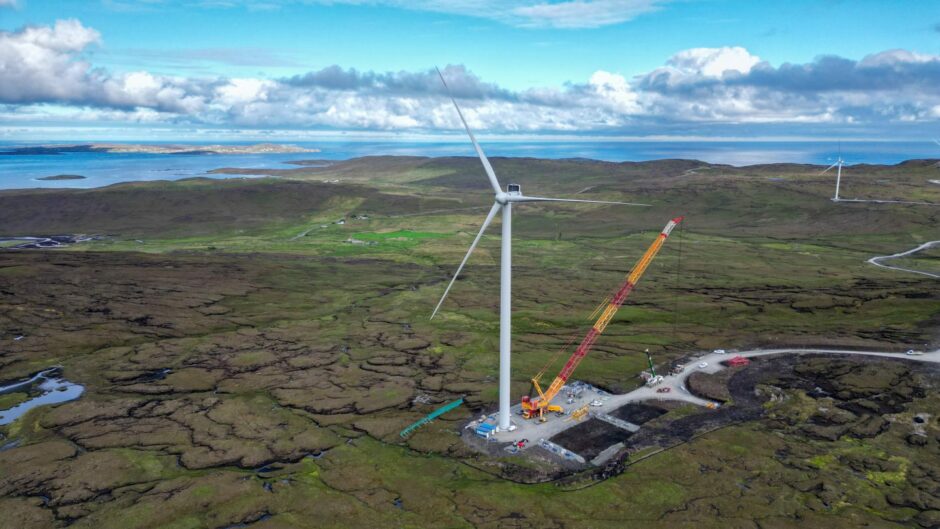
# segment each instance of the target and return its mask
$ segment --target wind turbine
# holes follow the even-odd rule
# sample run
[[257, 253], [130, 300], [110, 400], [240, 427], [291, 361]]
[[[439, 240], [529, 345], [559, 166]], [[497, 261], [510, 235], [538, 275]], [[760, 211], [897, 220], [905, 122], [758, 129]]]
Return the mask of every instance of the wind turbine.
[[442, 74], [438, 68], [437, 72], [453, 103], [478, 156], [495, 194], [495, 200], [480, 229], [430, 317], [433, 318], [437, 314], [454, 283], [486, 230], [498, 213], [502, 211], [502, 224], [500, 278], [500, 320], [499, 357], [500, 361], [499, 382], [499, 408], [498, 431], [509, 431], [515, 428], [511, 423], [510, 410], [511, 397], [510, 392], [511, 310], [511, 225], [513, 204], [531, 202], [568, 202], [641, 206], [648, 204], [539, 197], [523, 195], [520, 184], [508, 184], [505, 192], [501, 189], [498, 179], [488, 159], [477, 141], [461, 111]]
[[839, 151], [839, 156], [836, 162], [831, 165], [826, 169], [819, 174], [824, 174], [830, 170], [834, 167], [837, 167], [837, 177], [834, 198], [833, 196], [832, 201], [836, 202], [840, 201], [839, 193], [841, 177], [841, 171], [844, 164], [844, 160], [841, 156], [841, 147]]

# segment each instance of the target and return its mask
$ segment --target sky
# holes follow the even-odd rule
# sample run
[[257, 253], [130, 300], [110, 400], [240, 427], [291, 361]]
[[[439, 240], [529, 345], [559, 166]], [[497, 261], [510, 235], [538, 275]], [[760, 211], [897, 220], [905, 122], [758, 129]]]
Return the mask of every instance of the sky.
[[494, 138], [637, 139], [793, 139], [820, 138], [904, 140], [940, 137], [940, 2], [929, 0], [792, 0], [785, 2], [735, 0], [0, 0], [0, 138], [62, 139], [95, 134], [107, 139], [274, 138], [438, 138], [460, 132], [460, 122], [434, 69], [439, 66], [471, 125], [481, 136]]

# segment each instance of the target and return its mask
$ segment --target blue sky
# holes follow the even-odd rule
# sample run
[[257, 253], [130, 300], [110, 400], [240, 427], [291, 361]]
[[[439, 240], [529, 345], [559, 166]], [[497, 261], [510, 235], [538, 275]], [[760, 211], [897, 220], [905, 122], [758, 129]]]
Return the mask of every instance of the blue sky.
[[[455, 84], [467, 88], [463, 102], [474, 125], [492, 133], [639, 136], [805, 136], [833, 133], [871, 137], [888, 133], [915, 136], [931, 132], [940, 120], [940, 102], [926, 88], [940, 79], [940, 3], [931, 1], [811, 1], [761, 2], [749, 0], [411, 0], [242, 0], [128, 0], [82, 1], [0, 0], [0, 60], [11, 64], [0, 81], [15, 88], [0, 89], [0, 121], [20, 129], [70, 126], [147, 128], [336, 131], [429, 134], [457, 126], [428, 75], [434, 65], [450, 65]], [[335, 76], [299, 83], [306, 74], [323, 71], [356, 73], [337, 86]], [[910, 82], [886, 88], [876, 78], [901, 75]], [[72, 92], [41, 84], [55, 78], [75, 83]], [[835, 83], [827, 73], [838, 69], [859, 86]], [[49, 47], [37, 63], [28, 49], [36, 44]], [[820, 63], [820, 57], [838, 57], [844, 63]], [[408, 88], [388, 89], [398, 81], [406, 77]]]

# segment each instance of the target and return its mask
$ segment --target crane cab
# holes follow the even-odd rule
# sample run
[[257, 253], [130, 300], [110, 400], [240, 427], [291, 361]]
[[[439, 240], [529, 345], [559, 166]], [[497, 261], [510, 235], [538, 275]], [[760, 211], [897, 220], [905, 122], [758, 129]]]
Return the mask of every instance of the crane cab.
[[526, 419], [538, 418], [540, 422], [546, 422], [545, 411], [554, 412], [559, 415], [564, 415], [564, 409], [560, 406], [551, 404], [549, 401], [545, 400], [543, 396], [533, 398], [527, 395], [522, 396], [521, 409], [522, 416]]

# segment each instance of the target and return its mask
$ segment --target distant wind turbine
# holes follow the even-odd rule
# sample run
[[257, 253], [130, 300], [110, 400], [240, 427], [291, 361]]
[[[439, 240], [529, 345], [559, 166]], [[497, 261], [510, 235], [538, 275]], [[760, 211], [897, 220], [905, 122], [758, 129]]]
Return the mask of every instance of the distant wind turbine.
[[513, 203], [538, 202], [569, 202], [639, 206], [648, 206], [647, 204], [524, 196], [520, 184], [508, 184], [505, 193], [501, 188], [493, 168], [474, 136], [465, 119], [439, 68], [437, 72], [453, 103], [478, 156], [495, 194], [495, 200], [480, 229], [430, 317], [433, 319], [440, 309], [450, 290], [486, 230], [497, 214], [502, 211], [501, 265], [500, 270], [500, 331], [499, 346], [500, 350], [499, 391], [499, 410], [498, 431], [508, 431], [516, 428], [511, 424], [510, 407], [511, 397], [510, 393], [511, 309], [511, 227], [512, 207]]
[[839, 193], [840, 189], [841, 173], [844, 162], [843, 158], [841, 156], [841, 146], [839, 150], [839, 155], [837, 161], [824, 170], [819, 174], [824, 174], [833, 168], [837, 166], [837, 176], [834, 196], [831, 201], [837, 202], [840, 201]]

